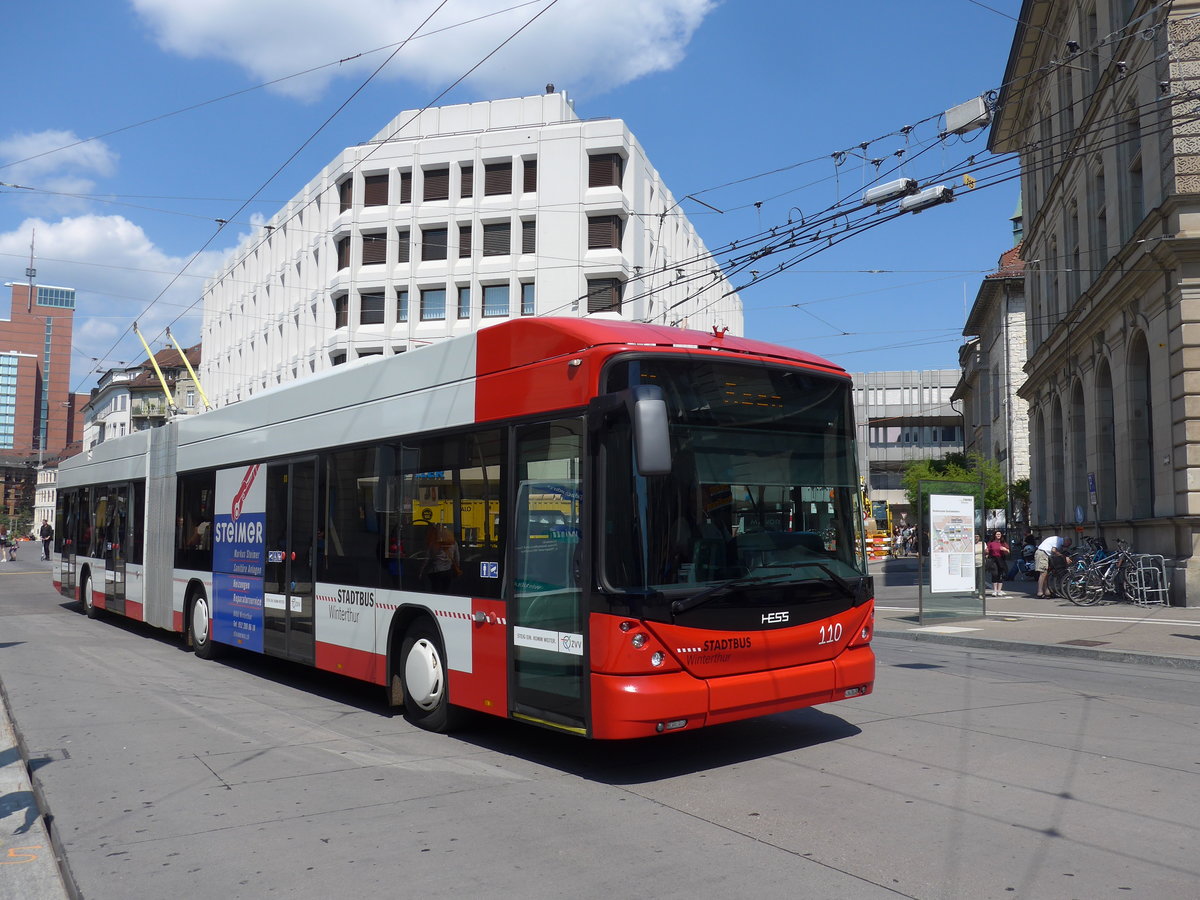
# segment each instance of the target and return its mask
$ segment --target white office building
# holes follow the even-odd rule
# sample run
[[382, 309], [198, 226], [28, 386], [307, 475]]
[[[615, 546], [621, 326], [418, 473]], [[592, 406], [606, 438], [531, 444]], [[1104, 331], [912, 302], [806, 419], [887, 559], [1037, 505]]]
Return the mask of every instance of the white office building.
[[231, 403], [268, 388], [363, 356], [395, 354], [522, 315], [581, 315], [616, 310], [628, 319], [743, 334], [743, 314], [740, 300], [628, 128], [619, 119], [580, 120], [564, 92], [401, 113], [370, 141], [344, 150], [262, 228], [245, 241], [205, 288], [201, 380], [215, 407]]

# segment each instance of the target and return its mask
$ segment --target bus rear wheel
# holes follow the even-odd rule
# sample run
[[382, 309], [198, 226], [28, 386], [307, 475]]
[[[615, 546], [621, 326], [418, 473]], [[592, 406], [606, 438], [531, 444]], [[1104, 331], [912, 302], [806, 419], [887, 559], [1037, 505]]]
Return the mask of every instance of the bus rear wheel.
[[213, 659], [216, 654], [216, 649], [211, 632], [211, 613], [208, 598], [203, 590], [199, 590], [194, 596], [191, 604], [188, 622], [189, 635], [195, 655], [202, 659]]
[[403, 668], [404, 716], [415, 726], [433, 732], [444, 733], [453, 727], [457, 719], [448, 701], [448, 684], [444, 649], [435, 627], [428, 619], [419, 619], [406, 632], [402, 645], [401, 658]]
[[88, 618], [94, 619], [98, 617], [99, 611], [94, 603], [92, 591], [92, 581], [90, 573], [84, 576], [80, 586], [80, 593], [84, 611]]

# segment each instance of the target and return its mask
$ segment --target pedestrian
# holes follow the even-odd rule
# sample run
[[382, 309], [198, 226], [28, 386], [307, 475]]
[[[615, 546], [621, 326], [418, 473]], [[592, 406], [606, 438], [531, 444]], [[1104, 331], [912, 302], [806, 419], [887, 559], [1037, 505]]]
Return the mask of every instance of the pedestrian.
[[1052, 595], [1047, 591], [1047, 584], [1051, 565], [1065, 565], [1067, 560], [1067, 551], [1072, 543], [1072, 538], [1052, 535], [1041, 542], [1034, 554], [1035, 569], [1039, 574], [1038, 586], [1036, 596], [1040, 598], [1048, 598]]
[[1003, 593], [1003, 581], [1007, 564], [1007, 560], [1010, 554], [1010, 548], [1001, 531], [996, 530], [992, 539], [987, 544], [987, 563], [993, 587], [992, 596], [997, 597], [1007, 596]]
[[39, 532], [39, 536], [43, 544], [42, 560], [50, 560], [50, 549], [54, 531], [53, 527], [49, 524], [48, 520], [44, 519]]

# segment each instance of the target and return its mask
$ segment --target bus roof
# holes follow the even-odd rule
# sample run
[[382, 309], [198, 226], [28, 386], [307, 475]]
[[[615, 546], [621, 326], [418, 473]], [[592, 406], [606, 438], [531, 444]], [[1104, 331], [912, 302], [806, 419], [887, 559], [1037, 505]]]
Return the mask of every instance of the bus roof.
[[[627, 349], [653, 348], [718, 352], [798, 365], [848, 380], [845, 370], [817, 356], [777, 345], [721, 334], [631, 322], [615, 315], [597, 314], [585, 317], [529, 317], [510, 320], [408, 352], [341, 365], [294, 382], [282, 384], [207, 413], [174, 419], [160, 437], [176, 445], [178, 470], [234, 464], [248, 459], [312, 452], [336, 436], [349, 443], [383, 440], [401, 431], [433, 430], [586, 403], [590, 394], [587, 379], [576, 379], [573, 388], [564, 368], [551, 378], [554, 362], [598, 350], [603, 358]], [[145, 434], [114, 439], [64, 462], [63, 471], [73, 473], [69, 481], [133, 476], [133, 467], [144, 466]]]
[[497, 369], [531, 365], [552, 356], [567, 355], [603, 345], [651, 346], [708, 349], [777, 359], [843, 375], [847, 374], [843, 368], [815, 355], [783, 346], [712, 331], [707, 332], [629, 321], [616, 314], [600, 313], [582, 317], [532, 317], [508, 320], [478, 331], [481, 352], [480, 356]]

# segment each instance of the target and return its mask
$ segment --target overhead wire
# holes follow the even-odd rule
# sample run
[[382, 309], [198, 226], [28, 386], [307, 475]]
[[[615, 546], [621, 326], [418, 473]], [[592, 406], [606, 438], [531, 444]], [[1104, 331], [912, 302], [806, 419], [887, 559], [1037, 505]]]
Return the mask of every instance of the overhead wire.
[[[813, 160], [809, 160], [799, 163], [783, 167], [779, 167], [769, 172], [761, 173], [757, 175], [749, 176], [745, 178], [739, 179], [709, 188], [704, 189], [700, 191], [695, 191], [688, 195], [693, 197], [699, 194], [704, 194], [726, 187], [732, 186], [750, 181], [760, 177], [765, 177], [766, 175], [775, 174], [795, 168], [801, 165], [804, 165], [810, 162], [815, 162], [821, 159], [828, 159], [828, 157], [814, 157]], [[643, 279], [648, 277], [652, 274], [656, 274], [660, 275], [668, 271], [672, 268], [682, 265], [686, 265], [686, 263], [677, 261], [667, 265], [665, 265], [660, 268], [649, 273], [643, 273], [642, 277]], [[871, 142], [865, 142], [867, 146], [886, 137], [909, 133], [904, 129], [899, 129], [901, 130], [894, 131], [875, 139]], [[709, 277], [712, 272], [701, 272], [703, 273], [698, 273], [692, 276], [689, 280], [695, 280], [701, 278]], [[920, 122], [925, 123], [939, 118], [941, 114], [940, 113], [922, 120]], [[804, 260], [815, 254], [801, 254], [795, 262], [799, 262]], [[930, 141], [929, 148], [940, 145], [944, 142], [940, 140]], [[665, 285], [654, 290], [659, 291], [668, 289], [674, 285]], [[753, 281], [739, 289], [743, 290], [747, 287], [752, 286], [759, 282]], [[827, 249], [835, 244], [831, 242], [821, 249]], [[1025, 78], [1031, 77], [1034, 73], [1029, 73], [1026, 75], [1020, 77]], [[869, 226], [864, 223], [862, 230], [864, 230], [868, 227], [872, 227], [874, 226]], [[849, 154], [853, 152], [852, 149], [848, 149], [845, 153]], [[1114, 36], [1110, 34], [1106, 40], [1106, 41]], [[742, 265], [740, 269], [745, 269], [746, 265]], [[843, 238], [841, 238], [835, 243], [840, 243]], [[196, 305], [193, 303], [189, 310]], [[524, 6], [529, 4], [520, 4]], [[911, 159], [905, 162], [911, 162]], [[945, 138], [944, 134], [941, 138]], [[819, 248], [817, 252], [821, 252]], [[576, 299], [584, 299], [582, 297]], [[841, 202], [841, 197], [838, 201]], [[853, 232], [858, 234], [858, 231]], [[1128, 24], [1126, 28], [1130, 27]], [[1144, 18], [1143, 16], [1138, 18]], [[1112, 33], [1116, 35], [1116, 32]], [[1101, 45], [1103, 47], [1103, 41]], [[1015, 82], [1018, 79], [1014, 79]], [[827, 178], [822, 180], [828, 180]], [[878, 223], [882, 225], [882, 222]], [[178, 321], [178, 317], [177, 319], [174, 321]], [[831, 209], [835, 207], [830, 207]]]

